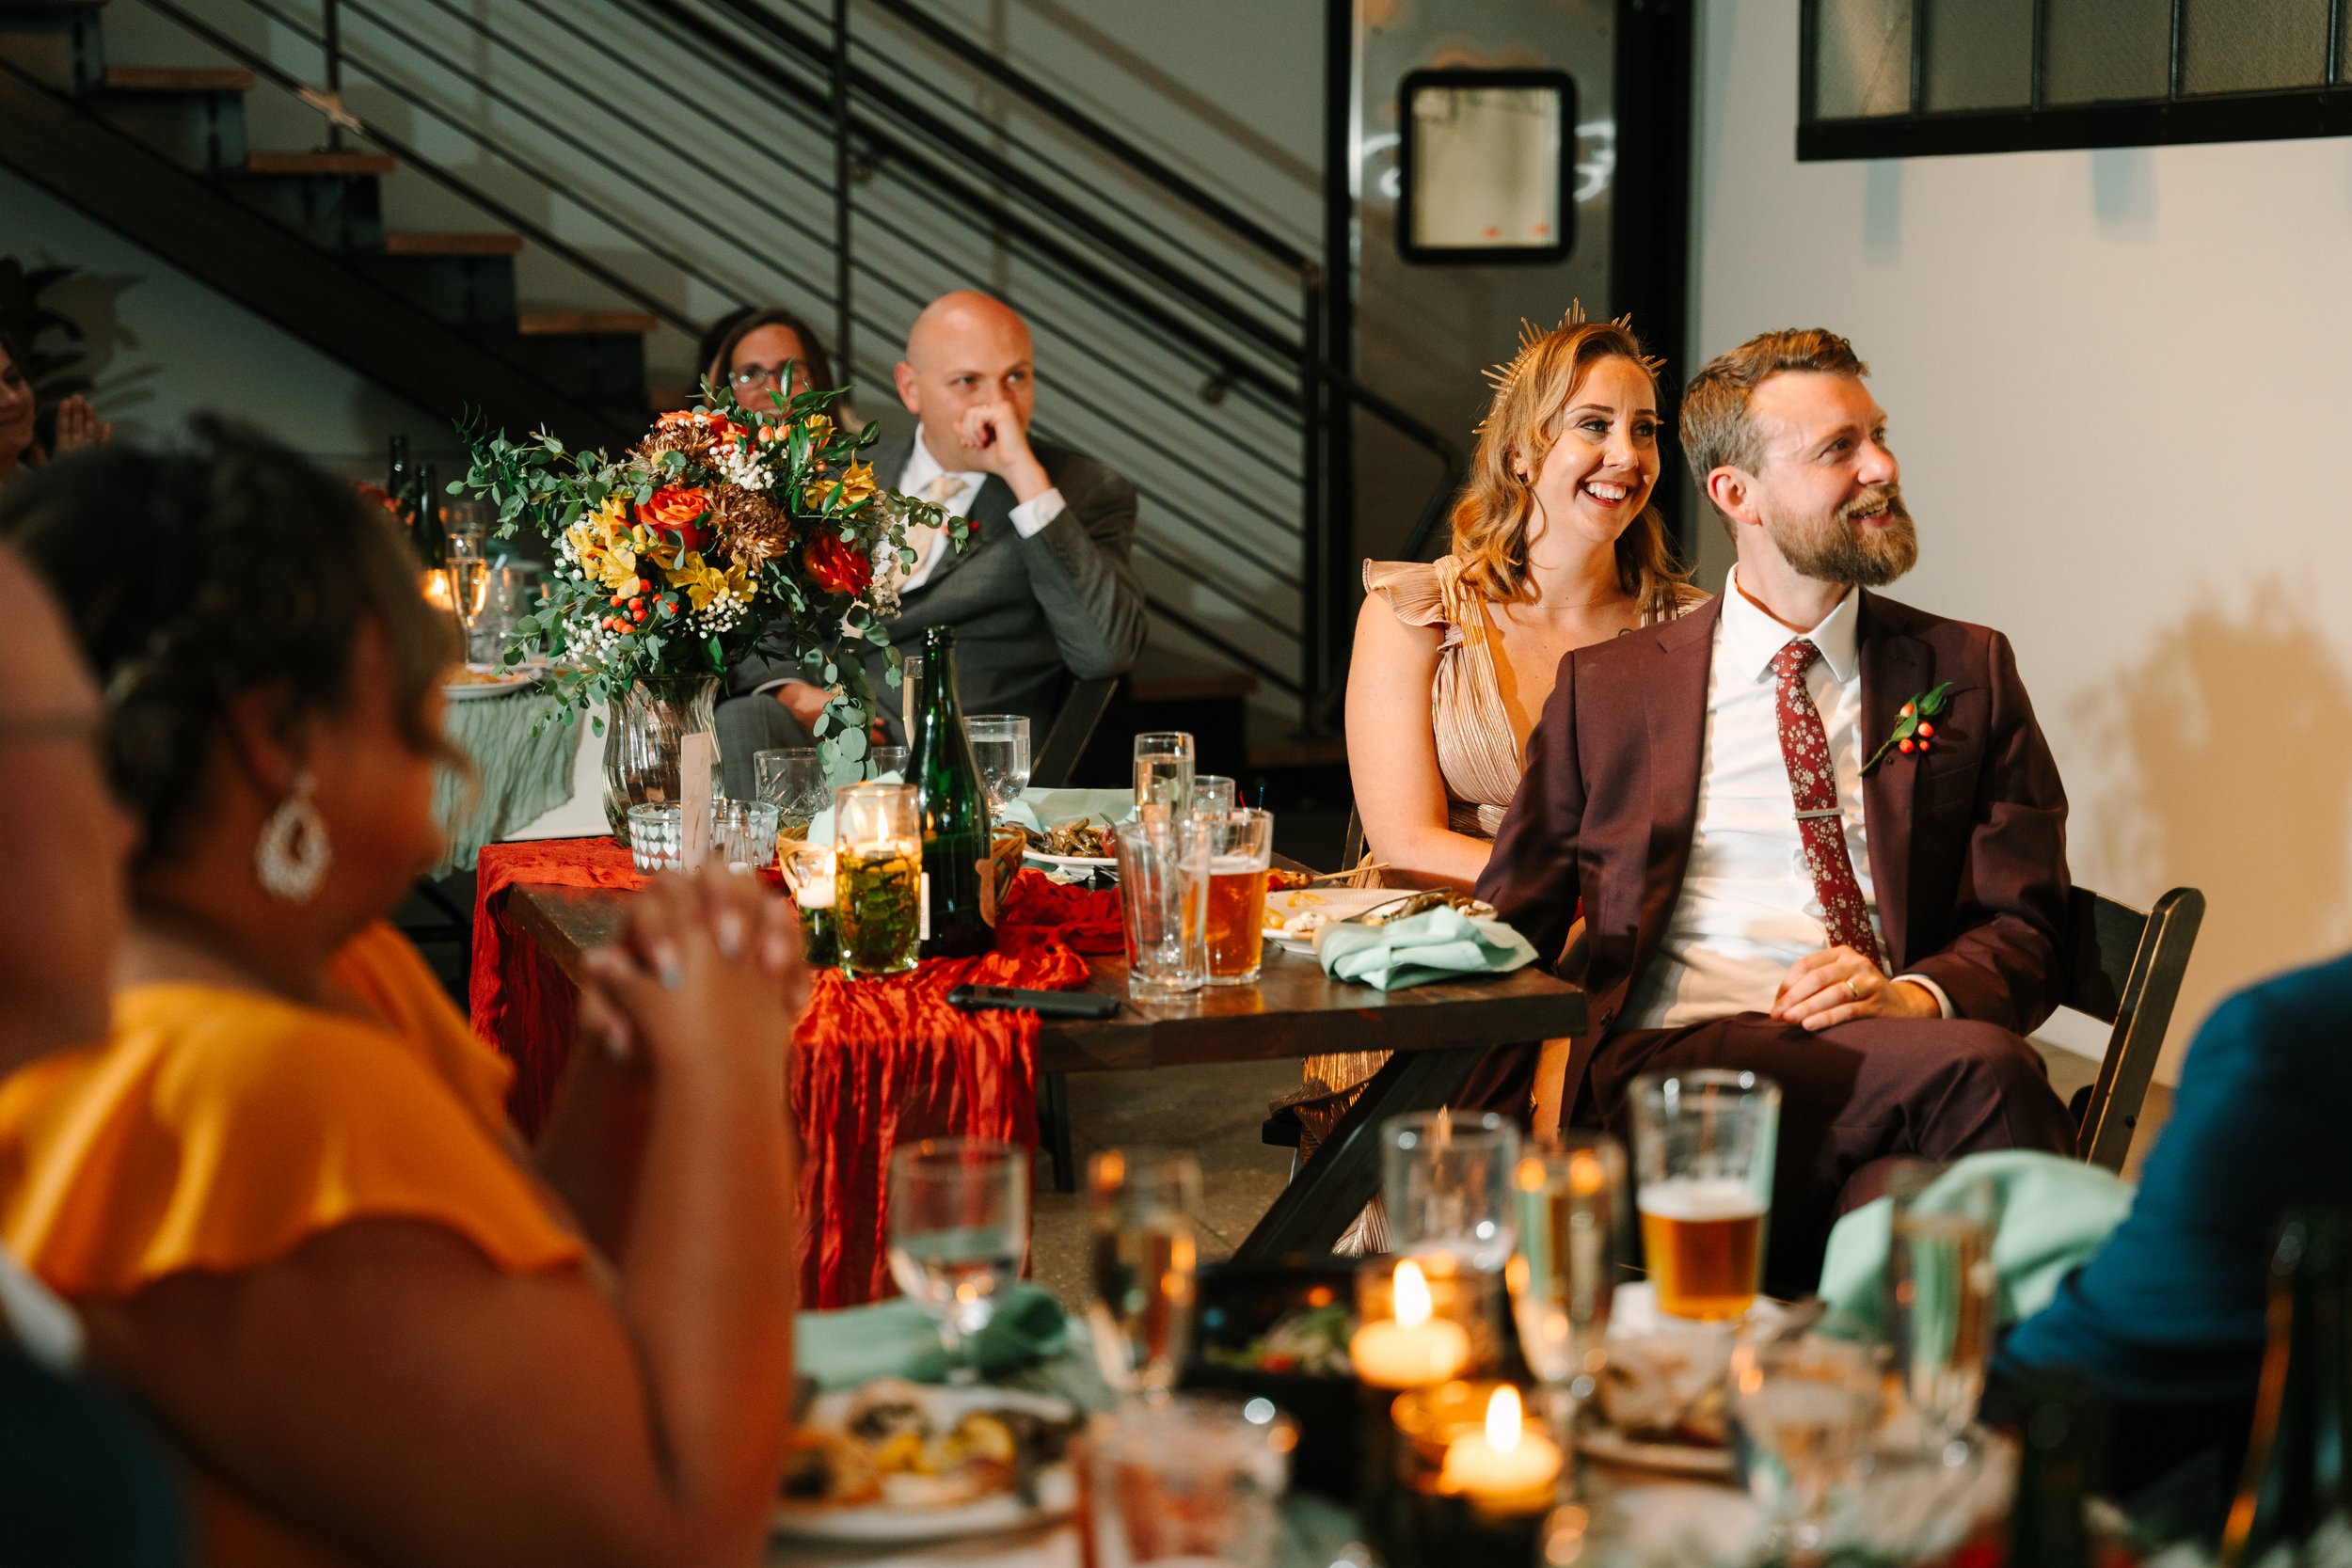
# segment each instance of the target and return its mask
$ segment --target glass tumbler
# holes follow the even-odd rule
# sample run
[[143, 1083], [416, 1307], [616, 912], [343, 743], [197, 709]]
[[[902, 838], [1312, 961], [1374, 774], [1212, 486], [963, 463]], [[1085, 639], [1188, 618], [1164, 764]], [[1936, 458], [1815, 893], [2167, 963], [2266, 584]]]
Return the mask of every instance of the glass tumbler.
[[1212, 816], [1235, 810], [1239, 804], [1236, 782], [1232, 777], [1211, 774], [1196, 774], [1193, 781], [1192, 808], [1195, 814]]
[[840, 966], [852, 977], [903, 973], [915, 967], [921, 937], [921, 831], [916, 789], [906, 784], [871, 782], [844, 786], [835, 793], [835, 931]]
[[1193, 821], [1204, 824], [1210, 836], [1210, 885], [1207, 914], [1208, 981], [1218, 986], [1253, 984], [1259, 977], [1262, 963], [1266, 886], [1271, 856], [1272, 814], [1262, 810], [1239, 809], [1213, 816], [1196, 811]]
[[754, 756], [755, 797], [778, 808], [780, 834], [788, 840], [805, 840], [811, 822], [831, 803], [831, 793], [818, 749], [812, 746], [767, 749], [756, 752]]
[[1392, 1117], [1382, 1125], [1383, 1194], [1392, 1251], [1437, 1249], [1454, 1252], [1474, 1268], [1489, 1273], [1501, 1270], [1514, 1250], [1519, 1210], [1514, 1180], [1521, 1145], [1517, 1124], [1498, 1113], [1454, 1113], [1444, 1109]]
[[910, 755], [910, 748], [902, 745], [882, 745], [870, 747], [868, 753], [868, 768], [873, 780], [884, 780], [895, 774], [898, 781], [905, 780]]
[[1206, 937], [1210, 834], [1197, 819], [1174, 817], [1162, 811], [1116, 825], [1113, 834], [1131, 967], [1130, 996], [1142, 1001], [1171, 1001], [1199, 990], [1208, 978]]
[[751, 875], [775, 863], [779, 816], [777, 807], [761, 800], [749, 802], [720, 800], [712, 802], [711, 853], [730, 873]]
[[1630, 1094], [1638, 1210], [1645, 1255], [1661, 1314], [1684, 1320], [1726, 1321], [1743, 1317], [1758, 1294], [1775, 1164], [1779, 1089], [1771, 1080], [1751, 1072], [1708, 1069], [1645, 1074], [1635, 1080]]
[[681, 870], [683, 863], [683, 833], [684, 807], [675, 803], [649, 802], [629, 807], [627, 814], [633, 866], [642, 873]]
[[1091, 1536], [1100, 1568], [1137, 1568], [1156, 1562], [1173, 1568], [1274, 1568], [1280, 1542], [1279, 1499], [1286, 1489], [1297, 1426], [1267, 1399], [1194, 1392], [1153, 1402], [1129, 1402], [1113, 1414], [1096, 1418], [1089, 1430], [1090, 1507], [1080, 1527]]

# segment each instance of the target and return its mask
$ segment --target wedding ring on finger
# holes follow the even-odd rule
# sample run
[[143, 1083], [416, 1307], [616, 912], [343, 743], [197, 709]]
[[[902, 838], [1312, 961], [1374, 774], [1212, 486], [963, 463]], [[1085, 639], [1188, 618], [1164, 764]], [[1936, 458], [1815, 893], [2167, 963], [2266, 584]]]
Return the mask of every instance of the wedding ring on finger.
[[1857, 1003], [1864, 999], [1864, 994], [1860, 990], [1853, 979], [1850, 977], [1844, 981], [1844, 985], [1849, 993], [1851, 1000]]

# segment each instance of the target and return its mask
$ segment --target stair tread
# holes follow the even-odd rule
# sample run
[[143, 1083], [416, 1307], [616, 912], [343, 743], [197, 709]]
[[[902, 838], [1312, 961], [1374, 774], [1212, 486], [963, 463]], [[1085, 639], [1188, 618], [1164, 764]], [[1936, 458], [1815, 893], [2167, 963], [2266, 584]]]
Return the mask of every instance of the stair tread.
[[396, 168], [397, 161], [389, 154], [353, 151], [319, 152], [256, 151], [248, 154], [247, 172], [258, 174], [389, 174]]
[[516, 255], [522, 249], [522, 237], [512, 233], [392, 231], [383, 237], [386, 254], [417, 256]]
[[659, 320], [650, 312], [617, 310], [537, 309], [519, 312], [517, 324], [518, 331], [527, 337], [572, 334], [648, 334], [658, 329]]
[[253, 72], [241, 69], [184, 69], [134, 66], [109, 66], [102, 85], [114, 90], [187, 92], [207, 91], [249, 91], [257, 82]]

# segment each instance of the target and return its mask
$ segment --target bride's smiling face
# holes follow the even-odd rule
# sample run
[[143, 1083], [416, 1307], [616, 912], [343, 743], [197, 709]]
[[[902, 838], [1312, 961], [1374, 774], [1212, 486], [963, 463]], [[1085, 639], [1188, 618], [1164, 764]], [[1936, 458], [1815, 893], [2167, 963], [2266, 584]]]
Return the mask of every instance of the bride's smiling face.
[[1590, 542], [1611, 546], [1647, 503], [1661, 472], [1656, 389], [1649, 373], [1634, 360], [1613, 356], [1593, 363], [1558, 419], [1557, 434], [1533, 483], [1538, 508], [1529, 521], [1528, 545], [1532, 551], [1552, 529], [1565, 529]]

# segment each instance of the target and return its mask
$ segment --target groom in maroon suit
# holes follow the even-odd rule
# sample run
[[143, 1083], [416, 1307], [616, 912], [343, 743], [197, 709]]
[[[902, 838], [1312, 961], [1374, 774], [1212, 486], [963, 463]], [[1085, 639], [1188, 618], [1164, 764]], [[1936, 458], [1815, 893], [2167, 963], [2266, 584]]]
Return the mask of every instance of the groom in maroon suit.
[[[1880, 411], [1850, 344], [1825, 330], [1761, 335], [1700, 370], [1682, 401], [1681, 440], [1737, 546], [1738, 562], [1719, 599], [1687, 616], [1568, 654], [1528, 750], [1528, 766], [1477, 891], [1544, 954], [1561, 952], [1581, 902], [1589, 945], [1590, 1022], [1568, 1060], [1563, 1118], [1625, 1132], [1629, 1082], [1648, 1069], [1722, 1068], [1754, 1070], [1779, 1083], [1784, 1099], [1767, 1283], [1777, 1291], [1809, 1291], [1849, 1180], [1871, 1161], [1906, 1154], [1940, 1161], [1992, 1148], [2071, 1150], [2073, 1131], [2035, 1051], [2023, 1039], [2058, 1003], [2060, 922], [2068, 893], [2062, 787], [2005, 639], [1995, 631], [1922, 612], [1872, 593], [1910, 569], [1917, 547]], [[1945, 703], [1905, 748], [1882, 747], [1915, 701], [1942, 687]]]

